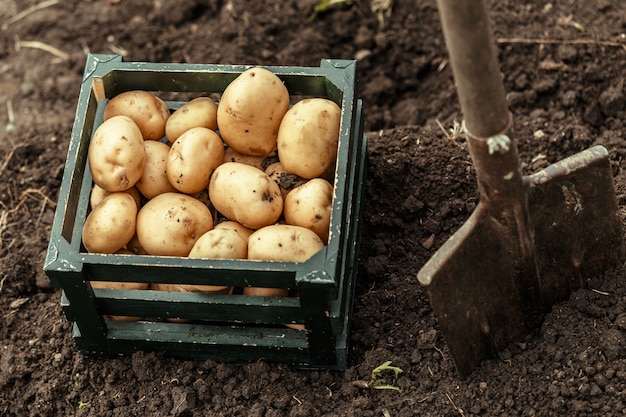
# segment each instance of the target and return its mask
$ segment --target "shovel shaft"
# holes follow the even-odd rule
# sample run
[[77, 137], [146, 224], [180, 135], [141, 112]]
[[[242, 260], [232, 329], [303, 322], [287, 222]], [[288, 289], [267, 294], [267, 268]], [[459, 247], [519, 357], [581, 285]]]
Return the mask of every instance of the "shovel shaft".
[[489, 138], [504, 132], [509, 127], [510, 118], [505, 96], [505, 91], [496, 57], [496, 51], [486, 10], [482, 0], [437, 0], [443, 32], [448, 50], [460, 103], [468, 132], [473, 136], [480, 138]]
[[520, 252], [525, 263], [530, 256], [531, 244], [528, 232], [528, 215], [526, 191], [519, 166], [516, 142], [512, 133], [512, 118], [507, 106], [504, 87], [500, 73], [490, 26], [483, 0], [437, 0], [445, 39], [449, 52], [451, 65], [468, 135], [468, 146], [476, 171], [481, 201], [490, 208], [493, 217], [517, 237]]

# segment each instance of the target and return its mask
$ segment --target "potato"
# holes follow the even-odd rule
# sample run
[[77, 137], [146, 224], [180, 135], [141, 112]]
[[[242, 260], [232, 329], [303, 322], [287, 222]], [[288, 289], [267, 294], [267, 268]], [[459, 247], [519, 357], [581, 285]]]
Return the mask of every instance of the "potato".
[[247, 242], [250, 236], [254, 231], [254, 230], [246, 227], [237, 222], [228, 220], [219, 223], [214, 226], [215, 229], [229, 229], [234, 230]]
[[276, 149], [276, 141], [281, 120], [283, 116], [289, 107], [290, 100], [288, 91], [279, 77], [270, 71], [260, 67], [254, 67], [243, 72], [227, 86], [218, 104], [217, 117], [218, 128], [222, 138], [227, 145], [242, 154], [259, 156], [268, 154]]
[[208, 97], [197, 97], [182, 106], [173, 112], [167, 120], [165, 126], [165, 136], [170, 143], [175, 142], [181, 134], [190, 129], [196, 127], [202, 127], [213, 130], [217, 130], [217, 105], [214, 100]]
[[144, 139], [149, 140], [157, 140], [162, 138], [165, 134], [165, 125], [170, 113], [166, 103], [162, 99], [147, 91], [134, 90], [121, 93], [111, 99], [107, 104], [104, 111], [104, 120], [107, 120], [115, 116], [124, 115], [132, 118], [139, 128]]
[[277, 156], [275, 152], [272, 152], [266, 155], [259, 156], [255, 156], [242, 154], [227, 146], [224, 151], [224, 155], [223, 162], [239, 162], [244, 164], [253, 166], [259, 169], [264, 170], [266, 165], [270, 161], [277, 160]]
[[275, 288], [253, 287], [245, 287], [241, 290], [243, 295], [254, 296], [258, 296], [273, 297], [277, 296], [280, 297], [284, 297], [288, 296], [288, 289], [282, 288]]
[[291, 190], [300, 185], [301, 185], [308, 181], [294, 174], [291, 174], [286, 171], [280, 162], [276, 162], [271, 164], [265, 169], [265, 173], [268, 174], [271, 179], [278, 184], [282, 195], [284, 199]]
[[193, 258], [228, 259], [247, 259], [247, 254], [248, 244], [247, 240], [239, 234], [237, 230], [221, 227], [223, 228], [215, 228], [205, 233], [198, 239], [189, 253], [188, 257]]
[[202, 190], [196, 193], [190, 194], [192, 197], [198, 200], [204, 204], [211, 209], [212, 209], [212, 204], [209, 197], [208, 188], [203, 188]]
[[257, 229], [275, 223], [282, 214], [283, 206], [283, 200], [278, 185], [273, 181], [263, 171], [251, 166], [236, 162], [228, 162], [217, 167], [210, 179], [209, 188], [210, 200], [217, 211], [230, 220], [234, 220], [251, 229]]
[[[92, 288], [108, 289], [129, 290], [147, 290], [151, 285], [147, 283], [125, 282], [105, 281], [90, 281]], [[136, 321], [141, 319], [141, 317], [129, 316], [111, 315], [113, 316], [105, 315], [104, 318], [108, 320], [127, 321]], [[132, 254], [125, 251], [119, 252], [118, 253]]]
[[310, 230], [299, 226], [278, 224], [264, 227], [254, 232], [250, 237], [248, 243], [248, 259], [273, 261], [296, 262], [304, 262], [324, 247], [324, 244], [317, 234]]
[[97, 204], [88, 215], [82, 229], [82, 242], [89, 253], [105, 253], [109, 254], [114, 253], [125, 246], [132, 238], [135, 232], [136, 227], [137, 205], [134, 199], [130, 194], [122, 192], [110, 194]]
[[188, 130], [178, 137], [171, 147], [167, 161], [167, 176], [171, 184], [178, 190], [184, 193], [191, 194], [199, 192], [207, 187], [212, 173], [223, 162], [224, 146], [219, 136], [212, 130], [202, 127], [196, 127]]
[[333, 192], [333, 186], [327, 181], [321, 178], [315, 178], [293, 189], [286, 197], [284, 203], [284, 216], [287, 224], [302, 226], [315, 232], [326, 245], [328, 243], [332, 208]]
[[148, 201], [139, 211], [137, 215], [137, 238], [141, 247], [150, 255], [163, 256], [181, 256], [186, 257], [199, 237], [213, 228], [213, 219], [208, 207], [194, 198], [185, 194], [177, 193], [163, 193]]
[[277, 142], [279, 159], [286, 171], [307, 179], [316, 177], [325, 176], [332, 172], [337, 157], [341, 115], [341, 108], [331, 100], [320, 98], [310, 98], [298, 102], [292, 106], [282, 119], [278, 133]]
[[126, 245], [125, 247], [131, 254], [140, 255], [149, 255], [141, 245], [137, 237], [136, 231], [134, 235], [131, 239]]
[[[216, 294], [228, 294], [232, 292], [232, 287], [228, 286], [193, 285], [191, 284], [178, 284], [161, 283], [157, 284], [152, 284], [151, 288], [158, 291], [179, 292], [198, 292]], [[187, 320], [175, 318], [168, 318], [167, 321], [178, 322], [185, 323], [191, 320]]]
[[167, 144], [159, 141], [154, 141], [150, 140], [144, 142], [146, 154], [146, 163], [142, 175], [135, 185], [142, 195], [149, 199], [151, 199], [160, 194], [167, 192], [177, 192], [176, 188], [170, 183], [166, 173], [167, 161], [169, 156], [170, 148]]
[[[91, 191], [90, 196], [90, 208], [92, 209], [101, 201], [107, 196], [113, 193], [103, 189], [96, 184], [94, 184]], [[137, 204], [138, 210], [141, 205], [141, 198], [140, 193], [136, 187], [132, 187], [127, 190], [121, 191], [131, 195]]]
[[[229, 286], [217, 286], [201, 285], [181, 284], [161, 283], [156, 284], [152, 284], [151, 288], [156, 291], [179, 292], [190, 292], [212, 294], [232, 294], [233, 288]], [[188, 323], [193, 320], [171, 317], [164, 320], [168, 322], [179, 323]]]
[[124, 191], [134, 186], [141, 176], [145, 165], [145, 151], [144, 142], [139, 129], [130, 117], [124, 116], [116, 116], [105, 121], [95, 130], [88, 149], [88, 157], [93, 180], [99, 187], [109, 192]]

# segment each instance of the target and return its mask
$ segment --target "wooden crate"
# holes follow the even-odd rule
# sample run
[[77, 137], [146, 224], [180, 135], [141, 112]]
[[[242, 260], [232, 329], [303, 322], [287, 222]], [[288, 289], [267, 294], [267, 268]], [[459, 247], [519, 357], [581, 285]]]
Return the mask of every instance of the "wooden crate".
[[[228, 84], [249, 66], [197, 64], [161, 64], [123, 61], [119, 55], [92, 55], [88, 56], [44, 269], [54, 287], [62, 289], [62, 307], [68, 319], [74, 322], [73, 336], [78, 349], [85, 355], [107, 355], [128, 354], [138, 350], [163, 352], [174, 357], [236, 362], [263, 360], [288, 363], [304, 368], [345, 369], [347, 365], [348, 342], [356, 279], [366, 170], [367, 140], [363, 133], [362, 102], [357, 97], [356, 62], [351, 60], [322, 60], [319, 68], [265, 66], [282, 79], [291, 95], [325, 97], [334, 101], [342, 107], [339, 147], [335, 175], [330, 239], [328, 245], [308, 261], [300, 263], [239, 260], [214, 260], [153, 256], [88, 254], [81, 243], [81, 230], [89, 210], [89, 196], [93, 181], [88, 167], [87, 152], [92, 133], [102, 122], [103, 110], [109, 99], [124, 91], [185, 92], [203, 95], [222, 92]], [[92, 288], [89, 281], [105, 281], [244, 286], [288, 288], [297, 290], [299, 297], [255, 297], [233, 294], [176, 293], [146, 290], [113, 290]], [[106, 315], [140, 316], [146, 319], [134, 322], [105, 320]], [[286, 323], [303, 323], [306, 332], [286, 327]], [[165, 318], [188, 318], [188, 323], [165, 322]], [[181, 102], [168, 102], [171, 108], [179, 107]]]

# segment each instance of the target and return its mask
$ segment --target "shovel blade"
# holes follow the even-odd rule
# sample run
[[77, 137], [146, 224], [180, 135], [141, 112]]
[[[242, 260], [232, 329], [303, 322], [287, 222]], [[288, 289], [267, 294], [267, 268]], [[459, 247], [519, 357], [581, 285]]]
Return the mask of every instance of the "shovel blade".
[[547, 310], [556, 303], [568, 299], [572, 291], [586, 287], [585, 279], [599, 276], [606, 270], [621, 264], [625, 254], [622, 226], [616, 199], [611, 168], [607, 150], [601, 146], [595, 146], [556, 163], [526, 178], [528, 185], [529, 214], [533, 228], [536, 259], [541, 280], [542, 296]]
[[435, 254], [418, 273], [418, 280], [426, 287], [431, 304], [458, 372], [463, 377], [467, 376], [486, 359], [494, 358], [512, 342], [521, 340], [539, 326], [553, 304], [568, 299], [572, 291], [585, 287], [586, 278], [599, 276], [603, 272], [624, 262], [625, 250], [610, 164], [606, 150], [599, 145], [563, 160], [533, 175], [523, 177], [527, 191], [532, 252], [527, 256], [520, 252], [516, 235], [508, 228], [497, 222], [487, 204], [480, 203], [470, 218]]
[[499, 351], [525, 335], [541, 321], [539, 281], [532, 260], [523, 259], [517, 249], [518, 245], [511, 233], [494, 219], [488, 208], [480, 203], [466, 223], [447, 241], [418, 273], [419, 280], [426, 287], [432, 307], [458, 372], [463, 377], [468, 376], [483, 360], [495, 357]]

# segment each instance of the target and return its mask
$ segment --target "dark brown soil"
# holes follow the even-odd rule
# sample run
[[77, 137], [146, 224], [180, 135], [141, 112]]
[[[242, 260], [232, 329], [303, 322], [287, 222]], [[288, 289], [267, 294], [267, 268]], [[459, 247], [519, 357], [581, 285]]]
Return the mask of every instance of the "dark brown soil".
[[[366, 0], [306, 20], [317, 1], [229, 1], [66, 0], [10, 21], [39, 0], [3, 0], [0, 12], [0, 96], [0, 172], [4, 179], [0, 185], [0, 415], [7, 416], [168, 416], [497, 416], [614, 416], [626, 414], [626, 271], [620, 268], [601, 277], [588, 277], [589, 289], [575, 291], [571, 299], [555, 306], [537, 331], [482, 366], [466, 379], [459, 379], [425, 292], [416, 279], [417, 271], [467, 218], [478, 203], [475, 175], [463, 137], [449, 130], [462, 121], [434, 0], [397, 0], [382, 27]], [[86, 359], [76, 352], [69, 325], [60, 308], [60, 291], [49, 287], [43, 265], [87, 51], [98, 53], [124, 53], [127, 61], [319, 66], [320, 58], [357, 58], [370, 148], [363, 229], [349, 368], [344, 372], [306, 371], [260, 362], [244, 365], [177, 360], [146, 352], [113, 359]], [[623, 169], [626, 152], [626, 48], [626, 3], [616, 0], [576, 1], [488, 1], [510, 106], [514, 117], [524, 173], [530, 173], [597, 143], [610, 152], [621, 217], [626, 218], [626, 178]], [[397, 382], [403, 392], [356, 387], [351, 381], [368, 379], [372, 370], [387, 360], [404, 370]]]

